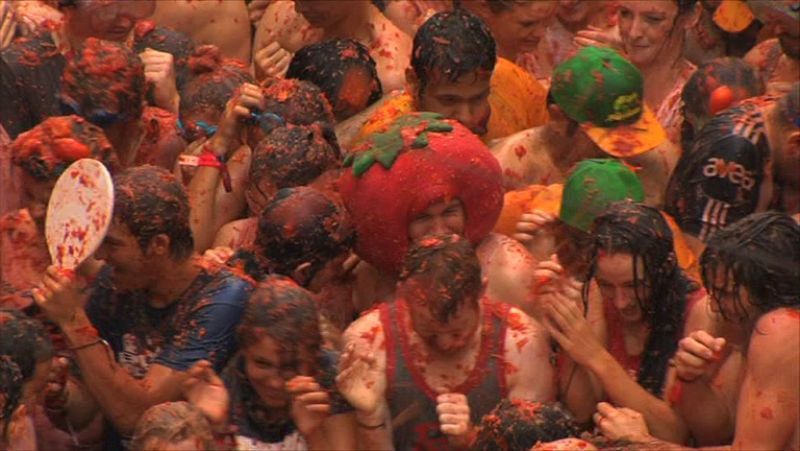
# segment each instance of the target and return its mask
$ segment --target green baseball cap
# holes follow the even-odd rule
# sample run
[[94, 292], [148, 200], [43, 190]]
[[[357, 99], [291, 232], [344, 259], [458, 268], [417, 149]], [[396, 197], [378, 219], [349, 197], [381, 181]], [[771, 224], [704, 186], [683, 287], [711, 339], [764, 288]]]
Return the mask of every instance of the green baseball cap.
[[644, 104], [643, 77], [634, 65], [614, 50], [600, 47], [585, 47], [574, 56], [558, 65], [553, 71], [550, 93], [554, 101], [567, 116], [579, 123], [588, 136], [603, 150], [612, 156], [623, 157], [637, 155], [648, 151], [664, 142], [666, 134], [650, 109]]
[[628, 199], [638, 202], [644, 201], [644, 190], [641, 182], [637, 175], [626, 165], [615, 159], [588, 159], [580, 162], [576, 165], [564, 184], [559, 218], [568, 225], [589, 233], [593, 221], [599, 215], [612, 203]]

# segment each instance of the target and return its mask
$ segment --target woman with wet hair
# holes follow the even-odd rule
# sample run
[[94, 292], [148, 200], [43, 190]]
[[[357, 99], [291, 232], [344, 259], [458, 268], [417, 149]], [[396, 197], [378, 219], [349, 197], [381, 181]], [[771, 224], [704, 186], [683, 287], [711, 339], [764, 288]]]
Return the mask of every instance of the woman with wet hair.
[[205, 408], [204, 412], [218, 425], [228, 422], [236, 427], [236, 449], [273, 449], [284, 450], [355, 449], [355, 424], [352, 408], [337, 391], [335, 384], [339, 354], [323, 348], [316, 305], [310, 293], [287, 278], [273, 276], [266, 279], [252, 295], [237, 331], [240, 352], [231, 361], [221, 376], [229, 398], [229, 410], [212, 401], [215, 397], [207, 382], [215, 376], [193, 381], [189, 399], [198, 406], [216, 405], [213, 409]]
[[[566, 355], [576, 364], [564, 376], [567, 384], [590, 384], [582, 390], [586, 397], [570, 407], [577, 412], [593, 409], [596, 402], [606, 399], [616, 405], [638, 410], [643, 414], [655, 436], [679, 443], [684, 442], [688, 436], [683, 420], [671, 407], [670, 390], [674, 383], [674, 374], [669, 365], [683, 332], [687, 313], [699, 310], [694, 307], [706, 295], [680, 270], [673, 246], [672, 233], [662, 214], [656, 209], [637, 203], [626, 201], [613, 204], [594, 221], [592, 232], [594, 239], [588, 282], [584, 285], [583, 299], [600, 294], [602, 315], [587, 313], [598, 320], [594, 325], [584, 318], [584, 302], [579, 298], [550, 290], [545, 286], [540, 289], [540, 298], [545, 306], [545, 324]], [[597, 305], [589, 302], [589, 310]]]
[[[689, 334], [680, 341], [674, 360], [674, 371], [681, 387], [675, 403], [697, 445], [730, 445], [730, 450], [776, 449], [800, 449], [800, 430], [797, 407], [800, 399], [797, 383], [800, 378], [800, 356], [796, 350], [800, 335], [800, 225], [788, 215], [772, 211], [750, 215], [712, 234], [701, 258], [703, 278], [712, 300], [708, 313], [709, 321], [704, 327]], [[602, 422], [605, 435], [613, 437], [624, 435], [632, 441], [643, 444], [646, 449], [678, 449], [654, 439], [638, 413], [608, 407]]]

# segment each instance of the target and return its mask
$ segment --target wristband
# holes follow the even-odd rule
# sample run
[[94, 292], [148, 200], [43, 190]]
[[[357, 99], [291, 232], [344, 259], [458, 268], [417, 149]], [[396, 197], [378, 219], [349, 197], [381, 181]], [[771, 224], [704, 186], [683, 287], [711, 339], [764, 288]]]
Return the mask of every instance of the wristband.
[[198, 157], [196, 165], [199, 167], [213, 167], [219, 169], [221, 174], [224, 188], [227, 193], [232, 192], [232, 185], [230, 176], [224, 157], [218, 156], [213, 152], [207, 143], [203, 148], [202, 154]]
[[386, 425], [385, 421], [381, 422], [380, 424], [376, 425], [373, 426], [364, 424], [357, 420], [356, 421], [357, 425], [360, 427], [364, 429], [371, 430], [376, 430], [384, 428]]

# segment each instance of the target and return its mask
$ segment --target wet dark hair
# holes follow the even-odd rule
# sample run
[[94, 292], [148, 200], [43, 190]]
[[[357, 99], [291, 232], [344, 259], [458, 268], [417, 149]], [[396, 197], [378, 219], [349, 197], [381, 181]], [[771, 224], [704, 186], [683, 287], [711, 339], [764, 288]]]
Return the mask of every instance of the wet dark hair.
[[253, 152], [249, 174], [250, 183], [254, 183], [266, 175], [277, 189], [306, 185], [312, 182], [327, 171], [341, 168], [343, 159], [333, 129], [324, 124], [313, 124], [311, 125], [286, 125], [275, 129], [257, 145]]
[[9, 355], [18, 366], [21, 373], [23, 382], [28, 381], [33, 376], [38, 363], [50, 360], [53, 356], [53, 347], [49, 337], [43, 325], [38, 321], [27, 316], [23, 313], [15, 309], [1, 308], [0, 313], [0, 355]]
[[23, 389], [23, 382], [21, 373], [17, 364], [7, 355], [0, 355], [0, 421], [3, 425], [2, 437], [0, 435], [0, 444], [6, 444], [8, 430], [12, 416], [20, 404], [22, 399]]
[[482, 418], [476, 439], [470, 449], [478, 451], [527, 451], [539, 442], [549, 442], [579, 435], [579, 431], [570, 412], [558, 403], [542, 403], [524, 400], [512, 400], [505, 398], [491, 412]]
[[399, 277], [401, 282], [419, 278], [431, 283], [430, 290], [438, 295], [428, 298], [431, 302], [428, 306], [430, 312], [439, 322], [446, 322], [463, 306], [478, 308], [479, 297], [483, 289], [480, 263], [474, 248], [468, 240], [457, 235], [432, 235], [419, 240], [411, 246], [405, 258], [402, 271]]
[[127, 169], [114, 178], [114, 219], [127, 226], [139, 244], [140, 248], [144, 251], [156, 235], [165, 234], [170, 238], [169, 248], [171, 257], [175, 260], [180, 261], [190, 257], [193, 253], [194, 243], [189, 221], [189, 201], [182, 184], [168, 171], [159, 167], [147, 165]]
[[319, 312], [311, 293], [287, 277], [270, 276], [258, 285], [249, 300], [237, 330], [239, 346], [243, 348], [256, 344], [266, 335], [281, 345], [287, 354], [302, 359], [310, 359], [303, 362], [316, 372], [322, 343], [322, 339], [319, 327]]
[[320, 191], [307, 187], [281, 188], [264, 208], [259, 220], [255, 243], [256, 250], [260, 257], [265, 260], [270, 272], [290, 276], [300, 264], [308, 261], [311, 265], [309, 279], [301, 283], [308, 283], [315, 273], [327, 263], [351, 248], [354, 241], [354, 229], [345, 208]]
[[[776, 212], [765, 212], [752, 214], [714, 233], [708, 241], [700, 260], [704, 285], [725, 319], [733, 321], [744, 321], [748, 319], [745, 308], [739, 295], [740, 287], [748, 292], [749, 302], [761, 314], [782, 307], [800, 307], [800, 232], [800, 226], [788, 215]], [[732, 277], [733, 293], [737, 318], [731, 318], [721, 306], [727, 286]], [[715, 286], [715, 276], [720, 272], [724, 273], [723, 286]]]
[[739, 58], [718, 58], [700, 65], [693, 73], [684, 86], [681, 94], [683, 117], [681, 133], [681, 147], [688, 151], [694, 143], [695, 136], [699, 131], [685, 118], [690, 114], [701, 117], [714, 116], [709, 110], [712, 93], [721, 86], [727, 86], [733, 89], [736, 94], [734, 100], [758, 96], [764, 94], [764, 85], [754, 68]]
[[[643, 313], [643, 320], [650, 326], [651, 331], [642, 355], [642, 361], [637, 380], [640, 385], [655, 396], [661, 397], [669, 360], [675, 352], [682, 333], [687, 294], [698, 287], [684, 275], [679, 267], [674, 249], [672, 233], [666, 221], [659, 210], [639, 203], [624, 201], [612, 204], [604, 213], [596, 218], [593, 224], [594, 245], [592, 251], [592, 263], [589, 274], [590, 282], [596, 273], [598, 256], [602, 253], [610, 254], [619, 253], [630, 254], [633, 258], [633, 280], [636, 299]], [[584, 287], [584, 301], [588, 298], [589, 282]], [[640, 265], [643, 273], [639, 275]]]
[[213, 45], [204, 45], [197, 48], [188, 59], [187, 65], [189, 73], [188, 79], [181, 93], [180, 108], [180, 113], [182, 117], [188, 113], [205, 108], [210, 109], [222, 115], [227, 104], [237, 88], [244, 83], [255, 83], [246, 65], [235, 59], [223, 59], [219, 49]]
[[76, 114], [101, 127], [123, 120], [138, 119], [143, 114], [145, 95], [145, 85], [144, 66], [137, 54], [121, 43], [88, 38], [67, 61], [62, 78], [61, 101], [65, 114]]
[[479, 71], [493, 72], [497, 57], [495, 41], [486, 25], [476, 16], [463, 9], [457, 9], [450, 12], [440, 12], [428, 19], [418, 30], [414, 38], [411, 65], [419, 81], [419, 91], [423, 92], [434, 73], [443, 76], [450, 81], [455, 81], [461, 76]]
[[[564, 116], [568, 122], [566, 132], [568, 137], [573, 137], [580, 127], [580, 123], [565, 114]], [[552, 95], [552, 91], [548, 90], [546, 101], [546, 105], [548, 108], [553, 105], [558, 106], [557, 102], [555, 100]]]
[[370, 94], [364, 109], [381, 98], [382, 94], [382, 86], [377, 71], [375, 62], [370, 55], [367, 47], [353, 39], [337, 39], [326, 41], [301, 48], [293, 57], [285, 77], [307, 81], [313, 83], [321, 89], [332, 106], [338, 120], [342, 120], [347, 118], [340, 109], [338, 100], [347, 75], [354, 69], [362, 69], [371, 78], [369, 89]]
[[31, 129], [17, 136], [11, 147], [12, 161], [34, 179], [43, 182], [56, 181], [71, 163], [82, 158], [92, 158], [102, 162], [112, 173], [118, 168], [116, 156], [102, 129], [80, 116], [55, 116], [46, 119]]
[[265, 106], [264, 111], [258, 113], [269, 113], [270, 120], [253, 122], [248, 128], [247, 144], [252, 149], [266, 136], [274, 129], [284, 124], [307, 125], [318, 123], [333, 124], [335, 120], [331, 106], [326, 97], [320, 89], [312, 83], [295, 79], [269, 79], [262, 84]]

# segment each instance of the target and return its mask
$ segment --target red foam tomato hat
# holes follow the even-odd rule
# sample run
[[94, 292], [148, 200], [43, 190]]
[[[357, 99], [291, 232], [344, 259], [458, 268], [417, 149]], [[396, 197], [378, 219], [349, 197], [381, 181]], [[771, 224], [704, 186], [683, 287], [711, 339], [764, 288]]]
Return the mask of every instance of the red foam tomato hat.
[[501, 211], [503, 202], [502, 173], [498, 162], [480, 138], [456, 121], [443, 119], [441, 115], [433, 113], [412, 113], [400, 117], [384, 128], [369, 136], [345, 161], [346, 168], [339, 181], [339, 189], [356, 229], [356, 252], [364, 260], [382, 270], [394, 273], [399, 273], [409, 245], [408, 228], [411, 220], [437, 202], [457, 199], [461, 201], [465, 214], [465, 237], [474, 245], [479, 244], [491, 231]]

